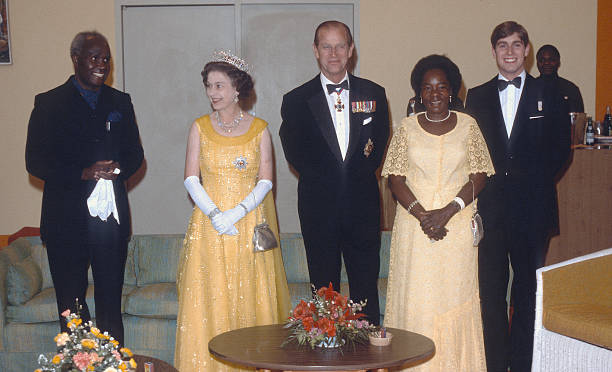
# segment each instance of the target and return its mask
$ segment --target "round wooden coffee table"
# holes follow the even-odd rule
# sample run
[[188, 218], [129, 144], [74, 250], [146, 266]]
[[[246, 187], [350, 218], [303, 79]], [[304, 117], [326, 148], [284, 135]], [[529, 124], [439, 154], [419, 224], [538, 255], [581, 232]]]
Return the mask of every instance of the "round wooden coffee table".
[[173, 366], [162, 360], [152, 357], [141, 355], [135, 354], [133, 357], [137, 364], [136, 372], [144, 372], [144, 366], [145, 362], [149, 362], [153, 363], [154, 368], [154, 372], [179, 372]]
[[390, 346], [380, 347], [369, 345], [357, 345], [355, 349], [348, 347], [337, 349], [318, 349], [312, 350], [309, 346], [301, 347], [292, 344], [283, 348], [279, 347], [288, 336], [288, 330], [279, 325], [273, 325], [252, 327], [239, 329], [227, 332], [214, 337], [208, 344], [210, 353], [218, 359], [244, 366], [255, 367], [259, 369], [294, 371], [335, 371], [379, 369], [400, 366], [414, 366], [427, 360], [434, 355], [435, 347], [432, 340], [422, 335], [398, 329], [387, 328], [394, 335]]

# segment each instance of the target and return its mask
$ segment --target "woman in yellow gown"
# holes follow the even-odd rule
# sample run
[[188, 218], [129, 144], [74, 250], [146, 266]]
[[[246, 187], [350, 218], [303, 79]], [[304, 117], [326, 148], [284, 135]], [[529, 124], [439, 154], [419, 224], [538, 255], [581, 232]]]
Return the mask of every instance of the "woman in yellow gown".
[[187, 229], [177, 280], [179, 306], [175, 354], [175, 367], [181, 371], [236, 371], [240, 367], [223, 363], [213, 358], [208, 351], [208, 343], [214, 336], [227, 331], [244, 327], [279, 323], [287, 319], [290, 309], [288, 288], [280, 248], [254, 254], [252, 241], [254, 226], [265, 219], [278, 237], [278, 231], [273, 198], [271, 193], [273, 173], [272, 143], [266, 122], [242, 111], [238, 102], [247, 98], [253, 89], [253, 83], [241, 60], [230, 54], [216, 54], [216, 60], [207, 64], [202, 72], [207, 95], [211, 102], [213, 113], [196, 119], [189, 134], [185, 167], [185, 186], [196, 204]]
[[449, 110], [449, 101], [453, 99], [452, 94], [460, 89], [461, 77], [457, 66], [444, 56], [432, 55], [418, 62], [412, 74], [412, 83], [427, 112], [405, 118], [394, 133], [383, 168], [382, 174], [389, 177], [391, 190], [399, 202], [393, 227], [386, 311], [384, 325], [418, 332], [434, 340], [436, 351], [434, 357], [422, 365], [415, 367], [414, 371], [486, 371], [477, 275], [477, 247], [473, 246], [470, 224], [473, 209], [467, 206], [484, 186], [486, 179], [493, 171], [488, 149], [476, 122], [468, 115]]

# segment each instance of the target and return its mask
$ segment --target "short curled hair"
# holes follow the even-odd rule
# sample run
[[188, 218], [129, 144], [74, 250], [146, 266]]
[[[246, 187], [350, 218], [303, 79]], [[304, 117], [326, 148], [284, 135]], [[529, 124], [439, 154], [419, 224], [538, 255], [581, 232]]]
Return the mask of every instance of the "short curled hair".
[[207, 63], [201, 73], [204, 85], [207, 85], [207, 78], [209, 73], [215, 71], [221, 72], [225, 74], [230, 78], [232, 85], [238, 92], [240, 100], [243, 101], [249, 98], [253, 92], [254, 82], [249, 74], [226, 62], [218, 62], [214, 61]]
[[542, 58], [541, 57], [544, 52], [548, 52], [552, 54], [552, 56], [556, 58], [558, 60], [560, 60], [560, 54], [558, 50], [555, 46], [548, 44], [541, 46], [540, 48], [537, 52], [536, 56], [536, 60], [538, 61]]
[[88, 39], [97, 38], [103, 39], [108, 46], [108, 42], [105, 36], [100, 33], [96, 31], [84, 31], [78, 33], [73, 39], [70, 46], [70, 56], [78, 56], [82, 53], [83, 46]]
[[436, 69], [442, 70], [445, 74], [450, 83], [452, 95], [457, 96], [461, 86], [462, 77], [459, 70], [458, 66], [447, 57], [443, 55], [432, 54], [419, 60], [413, 69], [411, 75], [411, 85], [417, 97], [419, 97], [424, 76], [428, 71]]
[[523, 26], [514, 21], [506, 21], [496, 26], [492, 33], [490, 38], [492, 47], [495, 48], [497, 41], [512, 35], [512, 34], [517, 33], [523, 44], [526, 47], [529, 43], [529, 39], [527, 31]]

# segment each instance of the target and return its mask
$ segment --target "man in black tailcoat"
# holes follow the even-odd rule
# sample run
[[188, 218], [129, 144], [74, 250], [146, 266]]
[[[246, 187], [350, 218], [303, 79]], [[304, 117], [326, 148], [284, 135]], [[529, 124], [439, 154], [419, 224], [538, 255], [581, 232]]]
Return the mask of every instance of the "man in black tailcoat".
[[[508, 21], [497, 26], [491, 36], [492, 51], [500, 73], [489, 81], [468, 91], [465, 110], [476, 119], [488, 146], [496, 174], [489, 178], [486, 186], [478, 198], [478, 208], [483, 219], [485, 235], [479, 246], [479, 280], [485, 347], [488, 371], [506, 371], [510, 364], [512, 372], [530, 371], [532, 355], [535, 312], [536, 269], [543, 265], [551, 233], [556, 230], [557, 208], [555, 177], [568, 158], [570, 150], [570, 131], [569, 116], [565, 114], [557, 95], [547, 92], [543, 84], [525, 72], [525, 59], [530, 51], [527, 31], [516, 22]], [[513, 268], [512, 295], [514, 312], [509, 333], [506, 297], [509, 276], [508, 257]]]
[[[41, 221], [41, 236], [46, 245], [59, 313], [67, 309], [76, 312], [75, 299], [83, 308], [79, 311], [84, 321], [90, 320], [90, 313], [85, 300], [88, 283], [87, 272], [91, 264], [95, 288], [95, 314], [97, 328], [107, 331], [122, 344], [124, 334], [121, 316], [121, 299], [128, 240], [132, 230], [125, 182], [142, 164], [143, 154], [133, 108], [129, 95], [103, 84], [110, 73], [110, 49], [104, 36], [96, 32], [80, 32], [72, 41], [70, 52], [75, 72], [63, 85], [36, 96], [29, 123], [26, 150], [26, 165], [28, 172], [44, 181]], [[114, 213], [93, 212], [104, 208], [95, 203], [88, 207], [88, 200], [99, 180], [114, 192], [115, 205], [107, 204]], [[67, 331], [65, 319], [59, 315], [62, 331]]]
[[282, 122], [280, 134], [286, 159], [299, 174], [298, 193], [298, 212], [306, 250], [310, 279], [317, 288], [331, 284], [339, 291], [341, 262], [343, 256], [348, 277], [350, 296], [354, 301], [368, 300], [364, 312], [372, 323], [378, 324], [380, 315], [377, 284], [380, 260], [380, 197], [376, 171], [381, 164], [389, 134], [388, 105], [384, 88], [370, 81], [348, 74], [347, 65], [353, 53], [354, 45], [350, 29], [339, 21], [325, 21], [315, 31], [313, 48], [321, 73], [284, 96], [281, 110]]

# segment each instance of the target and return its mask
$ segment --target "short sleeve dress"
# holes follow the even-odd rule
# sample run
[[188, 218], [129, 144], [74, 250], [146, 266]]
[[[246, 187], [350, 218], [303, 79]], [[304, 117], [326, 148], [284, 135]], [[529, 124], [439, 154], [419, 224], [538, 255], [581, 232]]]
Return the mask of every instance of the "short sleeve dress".
[[[219, 235], [203, 212], [196, 206], [189, 222], [180, 259], [177, 280], [179, 309], [177, 319], [175, 366], [180, 371], [236, 371], [239, 367], [222, 363], [211, 357], [208, 351], [208, 342], [214, 336], [227, 331], [244, 327], [281, 323], [287, 318], [290, 310], [289, 293], [280, 248], [258, 253], [253, 252], [252, 238], [255, 224], [263, 222], [263, 214], [278, 238], [277, 222], [272, 192], [269, 192], [262, 204], [235, 224], [239, 234], [235, 236]], [[202, 183], [211, 198], [221, 210], [228, 210], [240, 203], [256, 185], [260, 161], [260, 142], [267, 123], [259, 118], [254, 119], [247, 133], [236, 137], [222, 136], [213, 129], [210, 117], [206, 115], [196, 120], [200, 134], [200, 167]]]
[[[436, 346], [436, 353], [433, 359], [417, 367], [413, 371], [486, 371], [478, 286], [477, 254], [478, 250], [472, 243], [470, 222], [473, 211], [471, 204], [451, 218], [447, 225], [448, 233], [444, 239], [432, 243], [420, 228], [419, 221], [398, 204], [392, 235], [387, 301], [384, 322], [386, 326], [399, 328], [420, 333], [432, 339]], [[420, 126], [415, 115], [404, 119], [392, 138], [382, 172], [383, 176], [394, 175], [405, 176], [407, 185], [426, 210], [442, 208], [450, 202], [469, 179], [469, 174], [483, 172], [489, 175], [494, 173], [487, 146], [475, 120], [466, 114], [452, 111], [457, 115], [457, 125], [449, 132], [440, 136], [429, 133]]]

